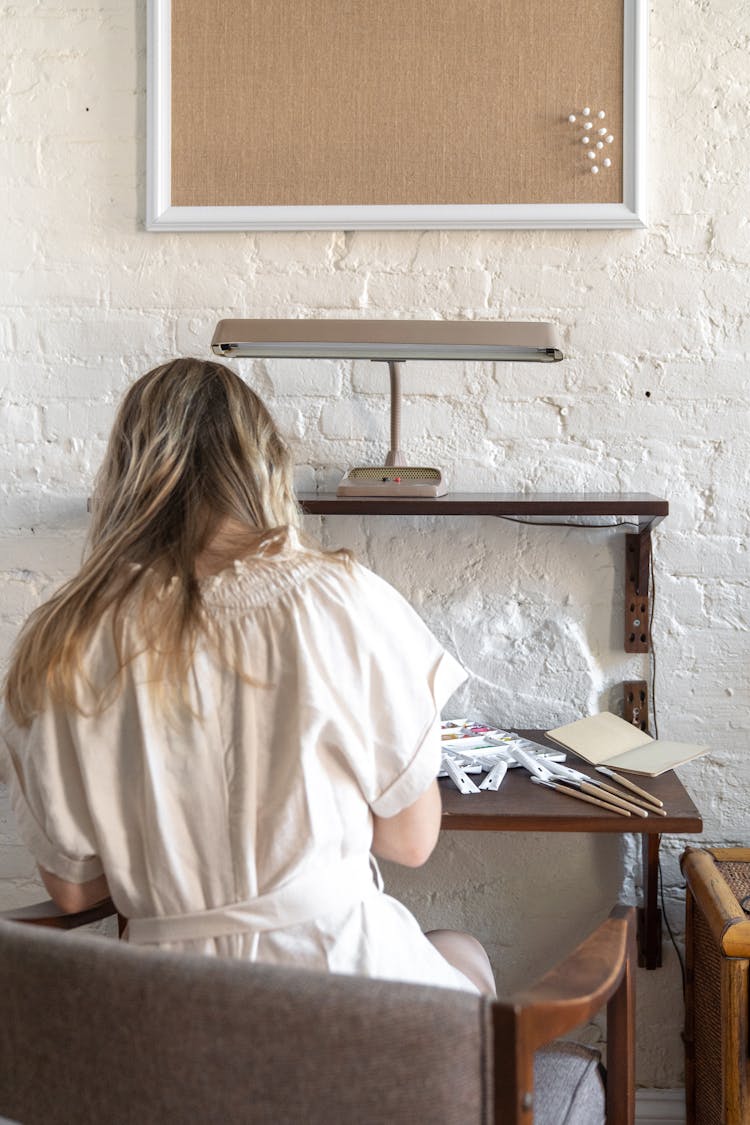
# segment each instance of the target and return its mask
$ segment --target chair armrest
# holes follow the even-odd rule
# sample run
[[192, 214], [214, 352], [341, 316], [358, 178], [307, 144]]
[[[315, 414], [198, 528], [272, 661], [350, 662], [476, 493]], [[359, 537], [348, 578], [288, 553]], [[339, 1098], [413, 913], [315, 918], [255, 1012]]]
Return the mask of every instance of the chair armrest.
[[509, 1003], [522, 1012], [526, 1023], [529, 1044], [534, 1050], [586, 1022], [609, 1000], [619, 985], [626, 967], [629, 949], [630, 929], [634, 924], [634, 907], [614, 907], [609, 917], [561, 962], [530, 987], [513, 995]]
[[750, 849], [704, 849], [687, 847], [680, 859], [681, 869], [686, 881], [688, 890], [710, 930], [715, 941], [726, 957], [747, 958], [750, 954], [750, 919], [741, 906], [717, 865], [717, 861], [750, 863]]
[[[635, 958], [635, 908], [616, 906], [605, 921], [559, 964], [533, 985], [494, 1005], [493, 1014], [495, 1043], [496, 1119], [531, 1125], [533, 1118], [533, 1057], [535, 1051], [584, 1023], [607, 1004], [607, 1125], [632, 1125], [634, 1118], [634, 1026], [633, 981]], [[507, 1049], [510, 1044], [515, 1044], [515, 1051]]]
[[0, 919], [4, 920], [65, 930], [76, 928], [115, 915], [116, 909], [111, 899], [107, 897], [100, 902], [82, 912], [66, 913], [61, 910], [50, 900], [0, 912]]

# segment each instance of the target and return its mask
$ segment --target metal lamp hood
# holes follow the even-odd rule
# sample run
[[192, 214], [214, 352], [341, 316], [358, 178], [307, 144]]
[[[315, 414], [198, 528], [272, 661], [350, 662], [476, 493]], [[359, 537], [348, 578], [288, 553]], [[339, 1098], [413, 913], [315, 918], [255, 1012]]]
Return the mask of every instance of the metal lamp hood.
[[340, 358], [383, 360], [479, 360], [523, 362], [554, 362], [563, 359], [553, 325], [543, 322], [479, 321], [295, 319], [219, 320], [212, 341], [213, 353], [227, 357]]

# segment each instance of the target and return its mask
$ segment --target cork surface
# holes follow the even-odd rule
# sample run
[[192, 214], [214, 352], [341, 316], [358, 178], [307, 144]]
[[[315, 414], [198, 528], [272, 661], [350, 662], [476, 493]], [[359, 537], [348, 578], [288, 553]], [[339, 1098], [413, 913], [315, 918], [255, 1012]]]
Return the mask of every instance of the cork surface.
[[[532, 1], [454, 0], [360, 0], [355, 6], [328, 0], [172, 0], [172, 204], [182, 206], [541, 204], [621, 202], [623, 0]], [[607, 116], [593, 119], [592, 144], [582, 145], [581, 110], [586, 106]], [[605, 125], [615, 139], [592, 161], [587, 155]], [[592, 175], [591, 166], [607, 156], [613, 166]]]

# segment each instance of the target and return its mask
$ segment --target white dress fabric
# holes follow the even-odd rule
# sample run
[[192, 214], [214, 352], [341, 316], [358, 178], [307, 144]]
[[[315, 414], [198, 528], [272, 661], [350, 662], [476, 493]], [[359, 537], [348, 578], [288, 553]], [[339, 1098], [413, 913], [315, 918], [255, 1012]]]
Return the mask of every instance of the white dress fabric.
[[[99, 714], [51, 706], [20, 730], [4, 711], [0, 723], [0, 777], [7, 779], [20, 834], [40, 865], [66, 881], [83, 882], [105, 873], [116, 908], [131, 922], [126, 937], [142, 944], [475, 991], [474, 986], [433, 948], [408, 910], [377, 887], [371, 867], [372, 813], [389, 818], [415, 802], [440, 769], [440, 709], [466, 676], [462, 667], [446, 653], [412, 608], [393, 588], [359, 563], [350, 568], [304, 549], [290, 532], [280, 554], [257, 554], [202, 582], [205, 607], [221, 628], [230, 663], [206, 643], [198, 646], [188, 687], [190, 708], [182, 709], [179, 723], [167, 721], [149, 686], [145, 658], [137, 657], [126, 666], [118, 698]], [[116, 666], [111, 627], [106, 615], [87, 649], [84, 671], [94, 683], [106, 683]], [[133, 622], [125, 629], [129, 651], [138, 651]]]

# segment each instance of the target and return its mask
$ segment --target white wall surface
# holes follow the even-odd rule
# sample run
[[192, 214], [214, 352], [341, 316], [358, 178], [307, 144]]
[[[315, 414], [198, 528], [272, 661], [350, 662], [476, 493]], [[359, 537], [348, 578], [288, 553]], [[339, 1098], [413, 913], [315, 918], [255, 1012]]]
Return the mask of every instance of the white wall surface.
[[[637, 232], [442, 232], [153, 234], [143, 230], [145, 149], [145, 2], [22, 0], [1, 7], [3, 232], [0, 252], [0, 654], [5, 660], [20, 623], [77, 565], [86, 528], [86, 501], [118, 398], [136, 376], [177, 353], [205, 356], [219, 316], [301, 316], [550, 319], [561, 327], [566, 361], [547, 367], [414, 363], [406, 370], [405, 445], [415, 463], [442, 465], [456, 490], [649, 491], [669, 498], [672, 513], [656, 532], [656, 693], [661, 736], [710, 742], [713, 753], [679, 771], [704, 813], [706, 842], [750, 843], [746, 638], [748, 619], [748, 288], [750, 191], [746, 153], [750, 12], [743, 0], [657, 4], [650, 18], [649, 229]], [[522, 527], [499, 520], [309, 519], [326, 542], [348, 545], [403, 592], [473, 674], [450, 709], [508, 724], [545, 726], [620, 703], [619, 682], [648, 676], [647, 660], [622, 653], [623, 532]], [[487, 943], [503, 990], [552, 963], [618, 900], [635, 901], [641, 887], [637, 851], [626, 838], [455, 833], [445, 837], [423, 871], [386, 874], [426, 926], [466, 926]], [[330, 487], [345, 466], [381, 460], [387, 435], [386, 372], [368, 363], [242, 362], [237, 368], [266, 399], [295, 450], [302, 487]], [[680, 1086], [682, 1000], [678, 960], [666, 939], [662, 970], [638, 975], [638, 1081], [645, 1086]], [[32, 861], [15, 834], [5, 801], [0, 808], [0, 907], [39, 896]], [[679, 942], [684, 900], [677, 859], [686, 839], [663, 844], [665, 905]]]

